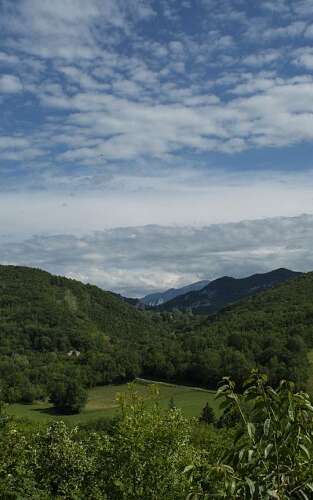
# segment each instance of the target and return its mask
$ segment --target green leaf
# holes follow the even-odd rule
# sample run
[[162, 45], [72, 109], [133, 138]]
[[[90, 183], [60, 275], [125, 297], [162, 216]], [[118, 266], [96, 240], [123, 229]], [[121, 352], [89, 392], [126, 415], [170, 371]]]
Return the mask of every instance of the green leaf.
[[245, 453], [246, 449], [245, 451], [245, 448], [242, 448], [239, 453], [239, 461], [241, 462]]
[[271, 422], [271, 418], [267, 418], [264, 423], [263, 430], [265, 436], [268, 436]]
[[253, 498], [255, 491], [255, 484], [250, 478], [246, 478], [246, 482], [248, 485], [250, 491], [251, 497], [252, 498]]
[[268, 457], [270, 452], [273, 447], [273, 445], [274, 444], [270, 443], [266, 446], [264, 453], [265, 458], [267, 458]]
[[194, 465], [190, 465], [186, 466], [184, 470], [183, 469], [183, 474], [185, 474], [194, 469]]
[[236, 481], [234, 480], [232, 480], [230, 488], [230, 491], [232, 495], [234, 494], [236, 487]]
[[306, 447], [302, 444], [299, 445], [300, 447], [304, 452], [309, 460], [310, 460], [311, 456], [310, 453]]
[[251, 439], [253, 440], [254, 439], [255, 431], [255, 427], [253, 423], [252, 422], [248, 422], [247, 424], [247, 428], [248, 434], [250, 438]]

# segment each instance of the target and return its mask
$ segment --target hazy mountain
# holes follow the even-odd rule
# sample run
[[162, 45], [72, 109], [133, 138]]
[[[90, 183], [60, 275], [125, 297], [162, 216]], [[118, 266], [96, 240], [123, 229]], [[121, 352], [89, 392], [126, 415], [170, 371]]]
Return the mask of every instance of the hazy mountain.
[[238, 279], [225, 276], [211, 282], [200, 290], [188, 292], [173, 299], [159, 306], [159, 309], [169, 311], [176, 309], [183, 310], [191, 310], [197, 313], [211, 314], [216, 312], [226, 306], [236, 302], [244, 298], [258, 293], [274, 286], [301, 275], [301, 273], [296, 272], [286, 269], [281, 268], [270, 272], [262, 274], [255, 274], [246, 278]]
[[180, 296], [188, 293], [192, 291], [198, 291], [205, 287], [209, 282], [209, 280], [202, 280], [180, 288], [172, 288], [167, 290], [163, 292], [159, 292], [147, 295], [140, 299], [140, 304], [141, 303], [147, 306], [154, 307], [164, 304], [173, 299]]

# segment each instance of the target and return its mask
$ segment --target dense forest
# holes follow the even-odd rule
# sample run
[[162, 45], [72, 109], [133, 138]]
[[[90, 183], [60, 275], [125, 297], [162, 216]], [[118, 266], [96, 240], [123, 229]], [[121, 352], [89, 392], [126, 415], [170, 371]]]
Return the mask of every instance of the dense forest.
[[208, 385], [216, 383], [222, 375], [230, 375], [239, 382], [243, 380], [251, 368], [255, 365], [262, 368], [269, 374], [271, 382], [275, 384], [282, 378], [290, 378], [300, 385], [307, 379], [307, 352], [313, 345], [313, 303], [311, 298], [313, 293], [313, 273], [309, 273], [300, 277], [289, 281], [276, 287], [244, 300], [223, 310], [216, 315], [199, 319], [199, 316], [194, 316], [189, 325], [185, 320], [186, 316], [182, 315], [182, 325], [177, 324], [175, 329], [177, 338], [182, 342], [184, 353], [191, 352], [189, 365], [190, 375], [192, 381]]
[[4, 399], [9, 402], [22, 401], [26, 402], [46, 397], [53, 392], [57, 384], [77, 381], [85, 387], [132, 380], [137, 376], [214, 388], [224, 375], [229, 375], [237, 382], [239, 389], [251, 369], [257, 366], [267, 372], [271, 383], [276, 384], [282, 377], [294, 380], [298, 387], [303, 387], [307, 377], [307, 353], [313, 342], [313, 304], [310, 298], [313, 293], [313, 274], [308, 274], [292, 280], [225, 309], [214, 316], [198, 316], [191, 313], [138, 311], [117, 296], [90, 285], [85, 285], [74, 280], [54, 276], [41, 270], [10, 266], [0, 266], [0, 384]]
[[141, 371], [140, 353], [143, 347], [158, 342], [162, 332], [158, 324], [153, 323], [149, 318], [134, 309], [112, 293], [105, 292], [94, 286], [81, 284], [77, 281], [55, 276], [37, 269], [9, 266], [0, 266], [0, 379], [6, 399], [10, 401], [46, 397], [48, 389], [61, 379], [79, 379], [81, 383], [89, 386], [131, 379]]

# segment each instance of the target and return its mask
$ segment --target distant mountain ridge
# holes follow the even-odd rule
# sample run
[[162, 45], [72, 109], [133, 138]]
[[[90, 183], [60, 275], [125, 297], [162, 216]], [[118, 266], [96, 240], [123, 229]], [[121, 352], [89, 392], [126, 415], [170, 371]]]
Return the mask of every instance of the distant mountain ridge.
[[198, 291], [200, 290], [209, 284], [209, 280], [202, 280], [180, 288], [172, 288], [167, 290], [163, 292], [158, 292], [146, 295], [144, 298], [139, 299], [139, 303], [151, 307], [156, 307], [168, 302], [169, 301], [175, 299], [175, 298], [193, 291]]
[[158, 306], [158, 310], [172, 311], [176, 309], [184, 311], [191, 310], [196, 313], [209, 314], [215, 313], [223, 308], [240, 300], [271, 288], [290, 279], [300, 276], [303, 273], [295, 272], [284, 268], [280, 268], [269, 272], [261, 274], [255, 274], [245, 278], [236, 278], [225, 276], [211, 282], [200, 290], [192, 291], [176, 297], [163, 304]]

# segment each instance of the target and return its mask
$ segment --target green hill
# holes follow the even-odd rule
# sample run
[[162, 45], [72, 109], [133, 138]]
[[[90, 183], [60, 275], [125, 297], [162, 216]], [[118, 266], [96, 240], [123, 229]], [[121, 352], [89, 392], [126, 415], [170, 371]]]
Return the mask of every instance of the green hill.
[[90, 285], [85, 285], [77, 281], [52, 275], [38, 269], [10, 266], [0, 266], [0, 387], [3, 386], [9, 400], [18, 400], [35, 387], [36, 396], [44, 395], [51, 381], [61, 378], [77, 376], [84, 384], [92, 386], [97, 384], [128, 380], [141, 373], [142, 355], [143, 346], [153, 345], [154, 339], [158, 340], [161, 334], [156, 324], [115, 295]]
[[253, 367], [258, 366], [269, 373], [272, 384], [283, 378], [293, 379], [300, 387], [305, 385], [308, 375], [308, 354], [313, 345], [313, 272], [296, 278], [231, 306], [212, 316], [196, 315], [186, 312], [151, 312], [138, 311], [119, 297], [96, 287], [34, 269], [10, 266], [0, 266], [0, 388], [8, 401], [30, 401], [46, 398], [52, 384], [74, 379], [88, 387], [128, 381], [138, 376], [214, 389], [223, 376], [229, 375], [240, 385]]
[[93, 349], [101, 349], [112, 341], [120, 339], [134, 342], [138, 336], [138, 329], [146, 336], [152, 333], [152, 325], [147, 318], [112, 293], [103, 291], [95, 286], [86, 285], [74, 280], [52, 275], [42, 270], [23, 267], [7, 266], [0, 266], [0, 328], [3, 333], [0, 339], [0, 354], [33, 351], [46, 352], [55, 351], [64, 353], [74, 349], [84, 352]]
[[213, 316], [205, 317], [196, 325], [192, 325], [189, 330], [185, 330], [183, 340], [184, 350], [192, 352], [190, 363], [191, 372], [189, 376], [193, 383], [218, 381], [222, 371], [227, 375], [231, 375], [240, 382], [244, 379], [252, 367], [259, 366], [269, 373], [272, 382], [277, 383], [281, 378], [293, 379], [300, 385], [306, 381], [308, 374], [308, 351], [313, 344], [313, 273], [308, 273], [237, 303], [224, 309]]

